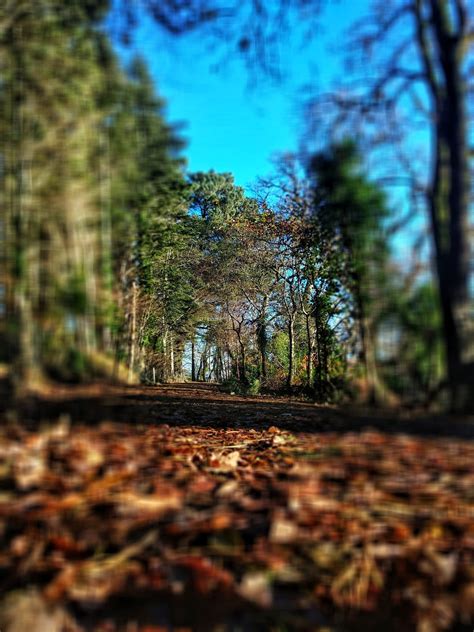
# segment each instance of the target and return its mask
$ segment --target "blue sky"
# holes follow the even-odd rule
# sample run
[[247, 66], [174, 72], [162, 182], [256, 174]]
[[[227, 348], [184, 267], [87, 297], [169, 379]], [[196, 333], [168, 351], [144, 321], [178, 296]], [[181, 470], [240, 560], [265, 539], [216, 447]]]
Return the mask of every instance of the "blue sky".
[[[305, 130], [305, 124], [302, 105], [306, 97], [322, 93], [344, 76], [343, 55], [346, 34], [357, 20], [367, 14], [371, 0], [326, 0], [319, 22], [323, 26], [302, 46], [304, 29], [308, 29], [308, 21], [296, 20], [291, 32], [281, 34], [280, 56], [285, 60], [282, 68], [284, 80], [278, 83], [256, 73], [250, 74], [238, 54], [233, 54], [224, 41], [220, 46], [203, 36], [203, 31], [179, 37], [167, 35], [149, 18], [142, 16], [138, 27], [134, 30], [132, 43], [128, 48], [119, 47], [119, 53], [124, 61], [138, 53], [146, 59], [159, 93], [167, 102], [167, 121], [182, 124], [181, 134], [188, 140], [185, 152], [189, 171], [215, 171], [232, 173], [237, 184], [244, 186], [252, 193], [252, 185], [261, 176], [269, 175], [273, 169], [271, 159], [278, 153], [297, 150]], [[405, 267], [410, 262], [414, 243], [426, 218], [422, 212], [392, 239], [393, 253]], [[387, 191], [394, 218], [404, 216], [410, 203], [404, 190], [390, 187]], [[426, 148], [427, 136], [421, 142]], [[265, 0], [271, 8], [273, 0]], [[227, 61], [219, 62], [225, 56]]]
[[[215, 171], [232, 173], [237, 184], [246, 187], [250, 193], [258, 177], [269, 175], [273, 169], [271, 159], [278, 153], [296, 150], [305, 131], [305, 124], [302, 105], [308, 96], [322, 93], [344, 76], [343, 55], [347, 32], [356, 21], [367, 14], [371, 0], [327, 0], [319, 20], [321, 27], [302, 45], [308, 21], [295, 20], [292, 32], [282, 33], [280, 38], [283, 81], [277, 83], [256, 72], [251, 74], [238, 54], [233, 54], [226, 42], [218, 43], [204, 36], [202, 31], [178, 37], [164, 33], [151, 19], [143, 15], [133, 34], [133, 41], [128, 48], [119, 47], [119, 53], [124, 61], [138, 53], [146, 60], [159, 93], [167, 102], [167, 121], [182, 124], [181, 133], [187, 141], [185, 152], [189, 171]], [[418, 234], [423, 215], [395, 236], [393, 253], [406, 264], [410, 257], [411, 247]], [[403, 191], [392, 187], [387, 191], [394, 215], [403, 216], [409, 203]]]
[[[226, 54], [225, 44], [210, 51], [210, 42], [198, 33], [177, 38], [166, 35], [149, 19], [144, 19], [135, 33], [133, 44], [123, 56], [138, 52], [146, 59], [160, 94], [168, 102], [167, 117], [170, 122], [183, 122], [183, 133], [189, 143], [185, 152], [190, 171], [210, 170], [233, 172], [237, 184], [246, 186], [270, 172], [272, 154], [296, 149], [304, 127], [301, 103], [309, 91], [303, 87], [309, 84], [312, 90], [324, 90], [341, 71], [340, 55], [329, 49], [342, 41], [344, 32], [362, 13], [368, 3], [363, 0], [327, 3], [321, 22], [325, 25], [305, 47], [301, 46], [303, 24], [289, 33], [282, 33], [281, 53], [285, 60], [283, 67], [285, 79], [278, 84], [256, 73], [251, 75], [238, 56], [223, 62], [218, 61]], [[220, 66], [216, 72], [211, 68], [216, 65]]]

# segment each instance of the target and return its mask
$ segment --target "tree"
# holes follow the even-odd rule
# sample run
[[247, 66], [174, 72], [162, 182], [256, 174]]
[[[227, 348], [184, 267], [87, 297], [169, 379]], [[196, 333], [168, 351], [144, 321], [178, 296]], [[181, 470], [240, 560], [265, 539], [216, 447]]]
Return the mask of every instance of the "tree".
[[452, 389], [452, 405], [460, 408], [473, 404], [472, 384], [474, 380], [474, 364], [473, 299], [470, 287], [470, 253], [469, 200], [470, 196], [468, 111], [467, 104], [469, 86], [466, 71], [466, 57], [474, 39], [474, 33], [470, 31], [468, 7], [460, 0], [452, 3], [432, 0], [429, 7], [430, 16], [427, 24], [425, 15], [427, 8], [418, 0], [412, 6], [417, 32], [417, 48], [423, 64], [423, 80], [430, 91], [433, 122], [433, 168], [428, 187], [428, 198], [441, 304], [449, 381]]
[[[145, 354], [161, 339], [164, 356], [162, 370], [167, 374], [174, 362], [174, 345], [172, 329], [177, 327], [177, 301], [184, 309], [183, 294], [187, 279], [181, 279], [171, 261], [172, 248], [179, 250], [182, 244], [182, 225], [185, 215], [188, 194], [183, 172], [184, 165], [179, 153], [184, 144], [173, 127], [166, 123], [164, 116], [164, 101], [156, 94], [150, 75], [142, 60], [134, 59], [122, 84], [118, 101], [115, 105], [115, 116], [110, 123], [113, 155], [119, 164], [112, 184], [118, 187], [115, 207], [115, 259], [124, 269], [121, 275], [123, 302], [127, 314], [128, 360], [131, 380], [136, 368], [141, 372], [146, 372]], [[140, 338], [135, 335], [137, 315], [136, 308], [141, 304]], [[161, 314], [161, 331], [156, 329], [156, 312]], [[138, 290], [141, 300], [138, 304], [135, 296]]]
[[206, 301], [213, 312], [226, 317], [229, 329], [233, 332], [236, 344], [235, 352], [231, 350], [232, 344], [227, 344], [227, 352], [232, 356], [236, 375], [243, 383], [247, 383], [247, 350], [249, 329], [257, 317], [253, 314], [255, 294], [255, 284], [249, 271], [252, 264], [248, 249], [250, 243], [246, 238], [245, 227], [250, 227], [258, 214], [258, 207], [256, 201], [246, 196], [242, 187], [235, 186], [232, 174], [219, 174], [212, 171], [208, 173], [198, 173], [190, 175], [191, 189], [190, 211], [192, 223], [195, 227], [195, 250], [194, 269], [199, 272], [200, 281], [207, 290]]
[[260, 194], [265, 204], [270, 199], [276, 207], [271, 222], [271, 229], [265, 237], [273, 249], [272, 269], [279, 283], [278, 312], [283, 319], [288, 344], [287, 363], [287, 386], [292, 386], [295, 381], [303, 381], [299, 372], [303, 360], [306, 388], [316, 394], [319, 400], [325, 401], [335, 393], [333, 379], [336, 375], [331, 366], [340, 349], [340, 342], [347, 337], [346, 330], [350, 325], [348, 315], [348, 293], [345, 289], [343, 258], [340, 247], [333, 235], [333, 231], [323, 230], [322, 217], [315, 212], [316, 199], [324, 194], [317, 190], [313, 181], [305, 175], [302, 161], [291, 155], [284, 155], [276, 164], [276, 170], [273, 176], [260, 180]]
[[[362, 123], [361, 130], [377, 136], [377, 143], [388, 141], [391, 145], [405, 141], [403, 153], [398, 151], [402, 166], [416, 192], [423, 195], [429, 215], [443, 326], [443, 334], [452, 407], [465, 408], [473, 405], [471, 386], [474, 374], [473, 296], [471, 288], [469, 211], [472, 200], [470, 189], [470, 140], [472, 136], [472, 114], [467, 106], [473, 84], [469, 61], [474, 40], [472, 8], [462, 0], [409, 0], [397, 3], [387, 14], [386, 3], [375, 2], [371, 18], [360, 23], [352, 42], [352, 56], [357, 49], [364, 65], [377, 71], [358, 78], [358, 90], [336, 95], [333, 101], [339, 112], [361, 115], [365, 119], [372, 117], [371, 131]], [[413, 168], [417, 160], [410, 157], [410, 145], [403, 136], [403, 130], [408, 131], [406, 120], [400, 122], [400, 112], [406, 112], [412, 111], [411, 119], [421, 119], [430, 138], [430, 148], [418, 172]]]
[[361, 360], [365, 370], [365, 375], [373, 399], [377, 399], [380, 394], [380, 385], [377, 373], [374, 324], [381, 301], [374, 300], [376, 295], [381, 296], [383, 292], [383, 274], [387, 266], [388, 250], [383, 224], [388, 214], [387, 204], [382, 190], [369, 181], [361, 171], [361, 160], [355, 145], [351, 140], [333, 146], [313, 157], [311, 164], [315, 185], [315, 211], [322, 229], [322, 237], [331, 242], [335, 240], [339, 245], [339, 255], [342, 265], [339, 272], [352, 296], [355, 319], [358, 324]]

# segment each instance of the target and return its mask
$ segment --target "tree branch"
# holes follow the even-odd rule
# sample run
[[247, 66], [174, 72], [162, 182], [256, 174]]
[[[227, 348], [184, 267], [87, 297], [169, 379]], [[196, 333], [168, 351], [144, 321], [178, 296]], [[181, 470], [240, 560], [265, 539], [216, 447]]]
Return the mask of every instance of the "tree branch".
[[440, 97], [440, 88], [437, 82], [433, 61], [430, 55], [430, 50], [427, 32], [427, 26], [422, 13], [422, 5], [421, 0], [414, 0], [413, 6], [413, 10], [416, 26], [416, 32], [418, 45], [427, 80], [428, 85], [436, 102], [438, 102]]

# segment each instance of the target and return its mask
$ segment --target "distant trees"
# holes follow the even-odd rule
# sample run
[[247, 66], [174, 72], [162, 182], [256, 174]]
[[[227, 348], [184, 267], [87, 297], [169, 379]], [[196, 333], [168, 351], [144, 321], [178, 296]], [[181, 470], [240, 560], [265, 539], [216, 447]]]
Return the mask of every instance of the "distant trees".
[[[391, 260], [386, 238], [387, 202], [381, 190], [365, 176], [356, 146], [349, 140], [332, 146], [314, 157], [308, 179], [295, 160], [284, 158], [274, 176], [261, 181], [256, 199], [248, 198], [228, 174], [191, 174], [190, 213], [182, 228], [189, 234], [188, 247], [171, 255], [176, 267], [194, 271], [191, 292], [195, 305], [185, 345], [192, 354], [192, 377], [231, 382], [232, 386], [256, 393], [261, 388], [303, 389], [321, 401], [334, 400], [358, 388], [371, 402], [395, 401], [392, 392], [402, 398], [421, 400], [415, 390], [432, 391], [439, 377], [442, 355], [427, 342], [439, 340], [434, 315], [428, 316], [429, 295], [415, 285], [409, 295], [402, 290], [403, 276]], [[423, 313], [422, 322], [434, 321], [431, 334], [416, 326], [416, 314]], [[404, 377], [412, 375], [419, 387], [413, 388]], [[395, 336], [396, 350], [387, 351], [387, 344]]]
[[[353, 328], [362, 318], [356, 307], [361, 301], [362, 287], [354, 283], [353, 263], [358, 253], [360, 269], [365, 271], [364, 282], [369, 278], [368, 267], [372, 254], [341, 243], [349, 237], [341, 235], [344, 218], [353, 212], [352, 229], [362, 243], [364, 230], [380, 229], [380, 223], [370, 214], [383, 216], [384, 201], [358, 174], [350, 172], [356, 159], [338, 155], [334, 149], [333, 169], [347, 172], [347, 183], [324, 179], [323, 156], [317, 176], [318, 188], [297, 171], [296, 161], [287, 160], [281, 164], [276, 176], [261, 183], [258, 200], [247, 197], [228, 174], [195, 174], [191, 176], [191, 213], [188, 220], [193, 246], [181, 255], [191, 263], [195, 272], [194, 295], [203, 305], [198, 329], [206, 331], [200, 355], [205, 365], [224, 367], [207, 373], [214, 378], [235, 379], [245, 387], [264, 386], [305, 388], [322, 400], [335, 396], [347, 377], [355, 334], [364, 350], [368, 345]], [[346, 194], [351, 186], [361, 190], [356, 210]], [[335, 203], [330, 224], [322, 209]], [[197, 373], [202, 379], [206, 374], [204, 366]], [[374, 208], [379, 202], [380, 210]], [[359, 326], [358, 332], [366, 330]]]

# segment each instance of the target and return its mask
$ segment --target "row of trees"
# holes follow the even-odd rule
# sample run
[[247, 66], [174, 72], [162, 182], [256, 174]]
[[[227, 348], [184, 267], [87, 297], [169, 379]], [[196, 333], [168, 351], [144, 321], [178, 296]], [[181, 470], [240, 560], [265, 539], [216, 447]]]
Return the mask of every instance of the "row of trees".
[[[391, 260], [386, 229], [388, 206], [382, 191], [367, 179], [355, 145], [348, 140], [314, 156], [307, 175], [294, 157], [282, 158], [273, 177], [261, 181], [253, 197], [248, 197], [242, 188], [235, 185], [231, 174], [200, 173], [189, 176], [189, 213], [180, 226], [181, 244], [163, 264], [162, 279], [174, 279], [168, 295], [160, 294], [160, 302], [168, 304], [168, 315], [154, 332], [155, 348], [152, 364], [145, 368], [145, 379], [182, 379], [184, 374], [193, 379], [228, 381], [231, 388], [256, 392], [261, 388], [305, 389], [323, 402], [357, 390], [368, 400], [381, 402], [428, 393], [442, 377], [443, 367], [439, 317], [426, 329], [426, 322], [437, 313], [436, 294], [431, 286], [414, 283], [406, 292], [407, 279]], [[183, 304], [193, 307], [183, 311]]]
[[163, 118], [163, 101], [157, 97], [144, 64], [138, 59], [123, 71], [108, 41], [98, 26], [108, 3], [19, 0], [5, 3], [0, 11], [0, 168], [2, 273], [1, 284], [1, 359], [11, 365], [15, 391], [37, 379], [42, 372], [65, 379], [77, 379], [82, 375], [118, 370], [123, 360], [128, 366], [130, 380], [141, 360], [137, 356], [138, 312], [147, 296], [155, 297], [158, 280], [155, 269], [174, 235], [176, 221], [185, 212], [183, 163], [179, 155], [183, 142]]

